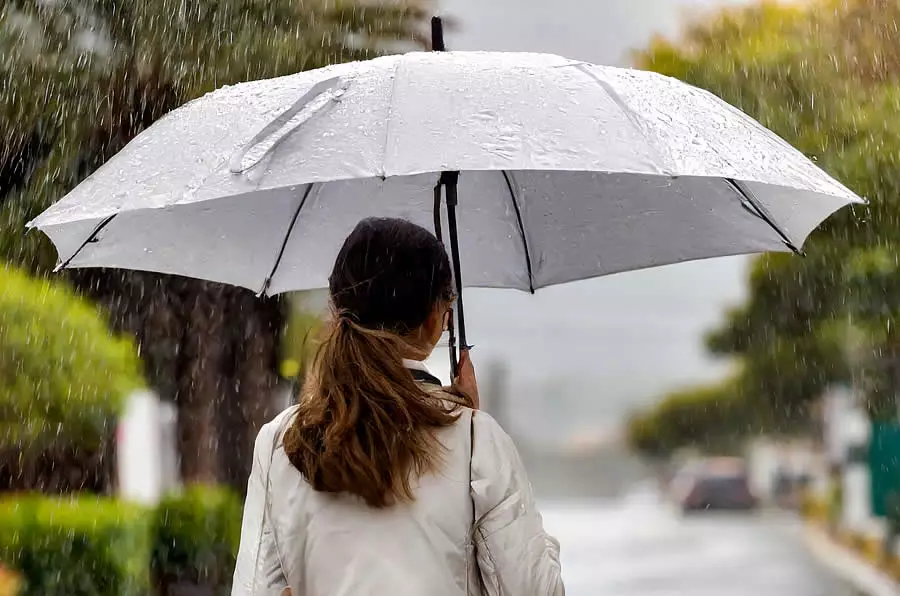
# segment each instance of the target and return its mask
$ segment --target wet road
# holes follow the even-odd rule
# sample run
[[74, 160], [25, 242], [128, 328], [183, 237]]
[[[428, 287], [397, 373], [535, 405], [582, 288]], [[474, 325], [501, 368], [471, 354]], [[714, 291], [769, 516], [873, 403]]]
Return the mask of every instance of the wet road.
[[789, 515], [777, 513], [724, 515], [706, 514], [685, 517], [661, 500], [650, 488], [632, 492], [622, 499], [576, 504], [543, 503], [542, 508], [547, 529], [561, 540], [564, 577], [568, 596], [811, 596], [859, 596], [856, 592], [828, 573], [806, 552], [799, 523]]

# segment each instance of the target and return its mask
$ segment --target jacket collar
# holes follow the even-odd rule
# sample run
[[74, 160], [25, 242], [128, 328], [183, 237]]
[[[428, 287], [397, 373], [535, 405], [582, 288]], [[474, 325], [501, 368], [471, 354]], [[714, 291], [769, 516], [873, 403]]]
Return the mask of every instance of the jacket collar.
[[414, 360], [404, 359], [403, 362], [404, 366], [409, 370], [416, 381], [429, 385], [433, 385], [438, 387], [442, 387], [442, 382], [434, 375], [433, 375], [424, 362]]

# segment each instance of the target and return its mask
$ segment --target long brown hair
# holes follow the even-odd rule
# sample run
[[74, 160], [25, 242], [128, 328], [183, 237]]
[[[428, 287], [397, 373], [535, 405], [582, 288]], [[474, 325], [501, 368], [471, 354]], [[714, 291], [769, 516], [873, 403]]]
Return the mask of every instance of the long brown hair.
[[432, 430], [455, 423], [458, 413], [426, 392], [414, 379], [401, 360], [416, 349], [409, 336], [423, 325], [431, 313], [452, 297], [450, 265], [444, 248], [430, 232], [403, 219], [363, 219], [346, 239], [328, 282], [334, 314], [312, 364], [296, 416], [284, 437], [284, 448], [289, 459], [317, 492], [348, 493], [361, 497], [369, 506], [381, 508], [413, 497], [412, 478], [435, 469], [440, 463], [441, 450]]

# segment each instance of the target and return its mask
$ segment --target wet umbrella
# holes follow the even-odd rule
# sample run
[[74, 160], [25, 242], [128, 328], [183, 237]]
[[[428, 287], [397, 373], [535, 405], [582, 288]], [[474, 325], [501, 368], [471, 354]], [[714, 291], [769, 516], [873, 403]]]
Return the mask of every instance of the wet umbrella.
[[[512, 53], [420, 52], [328, 67], [281, 78], [228, 86], [187, 104], [154, 124], [70, 193], [30, 224], [48, 234], [58, 250], [61, 267], [118, 267], [182, 275], [238, 285], [265, 295], [323, 287], [339, 245], [355, 224], [365, 216], [399, 216], [430, 227], [449, 240], [459, 289], [464, 285], [534, 291], [538, 288], [618, 272], [702, 258], [777, 250], [799, 251], [807, 235], [833, 211], [859, 199], [772, 132], [711, 94], [654, 73], [600, 66], [550, 55]], [[457, 314], [461, 344], [466, 342], [461, 298]], [[442, 46], [439, 25], [435, 43]]]

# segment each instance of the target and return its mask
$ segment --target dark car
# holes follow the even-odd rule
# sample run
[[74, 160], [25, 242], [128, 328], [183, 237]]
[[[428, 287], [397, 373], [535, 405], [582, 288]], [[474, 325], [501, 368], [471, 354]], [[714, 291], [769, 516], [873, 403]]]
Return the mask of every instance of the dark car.
[[714, 460], [692, 471], [689, 477], [683, 480], [680, 502], [683, 511], [688, 512], [715, 510], [754, 510], [757, 506], [757, 501], [750, 488], [746, 471], [738, 460]]

